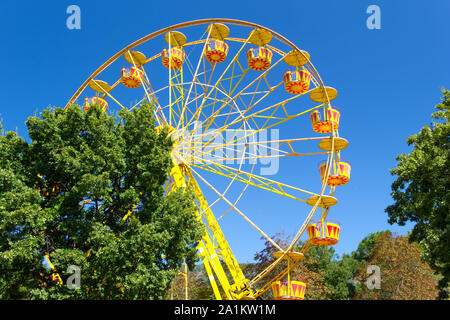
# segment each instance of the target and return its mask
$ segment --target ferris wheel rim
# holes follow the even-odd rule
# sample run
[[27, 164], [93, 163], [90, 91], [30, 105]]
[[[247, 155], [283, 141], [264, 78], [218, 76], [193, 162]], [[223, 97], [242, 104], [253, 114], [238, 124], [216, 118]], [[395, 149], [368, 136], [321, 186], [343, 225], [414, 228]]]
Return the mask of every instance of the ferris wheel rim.
[[[278, 33], [268, 28], [258, 24], [238, 19], [220, 18], [211, 18], [209, 19], [201, 19], [193, 20], [172, 25], [168, 27], [160, 29], [137, 40], [120, 50], [105, 62], [91, 74], [79, 88], [66, 104], [65, 108], [66, 108], [75, 101], [88, 85], [91, 80], [92, 80], [125, 53], [130, 50], [148, 41], [174, 29], [182, 29], [190, 26], [194, 26], [217, 22], [218, 23], [226, 23], [263, 29], [269, 32], [279, 40], [292, 48], [297, 50], [301, 53], [311, 66], [316, 76], [321, 88], [324, 88], [325, 86], [317, 70], [312, 63], [309, 57], [305, 56], [300, 48], [299, 48], [285, 37]], [[327, 105], [330, 105], [330, 100], [327, 91], [323, 90]]]

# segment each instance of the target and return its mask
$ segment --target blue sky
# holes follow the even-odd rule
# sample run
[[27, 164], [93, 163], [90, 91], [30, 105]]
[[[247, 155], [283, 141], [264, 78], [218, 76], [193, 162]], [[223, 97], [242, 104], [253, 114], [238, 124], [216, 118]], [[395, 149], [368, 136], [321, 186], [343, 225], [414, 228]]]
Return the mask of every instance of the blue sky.
[[[18, 2], [9, 0], [0, 2], [0, 33], [2, 41], [1, 59], [4, 72], [0, 80], [0, 112], [6, 130], [17, 130], [21, 136], [26, 136], [25, 119], [51, 105], [62, 107], [82, 83], [97, 67], [122, 48], [147, 34], [170, 25], [196, 19], [220, 17], [239, 19], [260, 24], [274, 30], [311, 54], [311, 59], [325, 83], [338, 89], [339, 95], [335, 103], [342, 111], [340, 134], [351, 142], [343, 157], [352, 161], [352, 176], [349, 184], [338, 189], [339, 204], [330, 212], [330, 218], [338, 220], [342, 223], [341, 241], [334, 247], [339, 254], [352, 252], [367, 233], [388, 229], [404, 235], [411, 226], [401, 227], [388, 225], [384, 209], [391, 203], [390, 186], [393, 181], [388, 169], [396, 167], [396, 154], [410, 151], [405, 139], [430, 122], [430, 115], [441, 97], [440, 87], [449, 88], [450, 48], [448, 37], [450, 29], [448, 16], [450, 2], [445, 0], [422, 1], [330, 1], [238, 1], [232, 0], [219, 2], [211, 1], [64, 1], [46, 2], [28, 1]], [[262, 248], [256, 241], [240, 239], [240, 228], [225, 222], [224, 231], [239, 261], [250, 261], [255, 251]], [[69, 30], [66, 26], [66, 9], [73, 3], [81, 8], [81, 30]], [[381, 30], [370, 30], [366, 27], [367, 7], [374, 4], [381, 8]], [[262, 203], [257, 195], [248, 197], [242, 206], [243, 210], [258, 210]], [[296, 163], [291, 161], [280, 167], [280, 177], [292, 175], [296, 170]], [[302, 220], [293, 213], [290, 219], [278, 225], [290, 232], [290, 226]], [[274, 213], [294, 210], [294, 204], [278, 205], [272, 202]], [[261, 223], [270, 225], [278, 219], [274, 217], [264, 217]]]

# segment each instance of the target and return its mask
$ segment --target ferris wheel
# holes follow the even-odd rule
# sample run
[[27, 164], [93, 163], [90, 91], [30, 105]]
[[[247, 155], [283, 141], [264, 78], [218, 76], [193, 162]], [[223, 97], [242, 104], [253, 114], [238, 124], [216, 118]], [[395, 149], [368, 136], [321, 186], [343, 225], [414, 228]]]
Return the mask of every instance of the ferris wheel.
[[[340, 110], [329, 103], [337, 97], [337, 90], [325, 85], [312, 63], [308, 52], [300, 48], [281, 35], [267, 28], [253, 23], [231, 19], [204, 19], [174, 25], [152, 33], [123, 48], [92, 73], [66, 104], [66, 108], [80, 99], [86, 111], [93, 104], [101, 105], [104, 111], [137, 108], [144, 100], [153, 103], [157, 130], [167, 127], [173, 143], [172, 157], [174, 165], [165, 186], [167, 194], [181, 187], [189, 187], [195, 192], [197, 207], [196, 217], [205, 225], [205, 233], [197, 249], [210, 281], [216, 299], [256, 299], [271, 288], [275, 299], [303, 299], [307, 289], [304, 282], [290, 280], [290, 270], [303, 259], [310, 245], [333, 245], [339, 241], [340, 224], [327, 219], [330, 208], [338, 203], [335, 193], [336, 187], [349, 182], [351, 166], [349, 162], [341, 158], [341, 151], [348, 146], [348, 141], [339, 135]], [[250, 279], [245, 276], [235, 256], [234, 243], [227, 240], [234, 228], [242, 234], [252, 237], [257, 234], [276, 248], [275, 259], [266, 269]], [[295, 218], [284, 218], [281, 212], [251, 212], [249, 201], [262, 200], [268, 197], [281, 208], [286, 199], [299, 208]], [[295, 227], [295, 235], [289, 245], [281, 247], [268, 234], [263, 225], [272, 227], [280, 219]], [[292, 173], [280, 175], [278, 169], [266, 167], [273, 161], [279, 161], [279, 169], [286, 160]], [[314, 171], [313, 178], [298, 179], [297, 172], [302, 175], [300, 168], [307, 172]], [[305, 239], [299, 251], [293, 251], [303, 235]], [[273, 271], [280, 266], [282, 271], [273, 276]], [[253, 231], [241, 231], [241, 224]], [[241, 247], [252, 241], [241, 240]]]

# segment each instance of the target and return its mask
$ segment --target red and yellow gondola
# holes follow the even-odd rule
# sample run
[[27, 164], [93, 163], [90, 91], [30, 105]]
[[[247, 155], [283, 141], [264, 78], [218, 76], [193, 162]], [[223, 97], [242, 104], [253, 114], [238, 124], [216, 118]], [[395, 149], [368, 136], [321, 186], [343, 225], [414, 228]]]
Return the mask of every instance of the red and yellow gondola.
[[303, 300], [305, 294], [306, 288], [306, 284], [302, 282], [298, 281], [289, 281], [284, 280], [278, 281], [273, 283], [271, 287], [272, 287], [272, 292], [275, 300]]
[[334, 245], [339, 242], [340, 228], [340, 224], [336, 221], [328, 220], [324, 222], [320, 221], [318, 224], [314, 223], [310, 224], [307, 228], [308, 235], [310, 243], [314, 245], [323, 246]]
[[228, 44], [223, 41], [217, 40], [211, 40], [213, 41], [208, 41], [208, 42], [205, 47], [205, 58], [211, 63], [220, 63], [226, 60], [229, 48]]
[[318, 133], [330, 133], [333, 129], [333, 131], [337, 130], [339, 126], [340, 116], [340, 110], [335, 107], [330, 106], [323, 111], [317, 110], [313, 111], [310, 115], [310, 118], [313, 130]]
[[121, 69], [121, 80], [120, 78], [121, 83], [127, 87], [132, 88], [136, 88], [140, 87], [144, 78], [144, 74], [143, 71], [138, 68], [135, 67], [127, 68], [126, 67]]
[[259, 71], [263, 71], [269, 68], [270, 67], [273, 55], [273, 52], [269, 49], [263, 46], [259, 46], [261, 47], [252, 48], [247, 51], [247, 57], [248, 65], [252, 70]]
[[162, 60], [162, 64], [167, 68], [169, 68], [173, 70], [176, 70], [181, 68], [184, 62], [185, 58], [185, 53], [182, 47], [173, 47], [168, 50], [167, 49], [163, 49], [161, 54]]
[[[346, 184], [349, 182], [351, 170], [351, 163], [348, 161], [343, 159], [333, 160], [333, 165], [330, 169], [330, 173], [326, 182], [328, 186], [341, 186]], [[328, 166], [328, 161], [324, 159], [319, 165], [319, 171], [321, 178], [322, 182], [324, 182]]]
[[308, 91], [310, 85], [311, 77], [311, 73], [304, 68], [298, 68], [298, 69], [290, 71], [285, 72], [283, 76], [284, 85], [285, 89], [288, 93], [295, 94], [300, 94]]

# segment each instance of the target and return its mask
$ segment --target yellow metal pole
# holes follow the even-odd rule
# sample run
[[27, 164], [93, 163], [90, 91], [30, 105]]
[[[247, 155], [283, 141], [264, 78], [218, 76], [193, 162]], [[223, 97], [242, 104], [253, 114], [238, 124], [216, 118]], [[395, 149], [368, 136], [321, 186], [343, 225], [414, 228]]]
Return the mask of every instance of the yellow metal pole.
[[[290, 274], [290, 270], [288, 273], [288, 296], [291, 296], [291, 285]], [[289, 258], [287, 259], [288, 263], [288, 269], [289, 271], [289, 266], [290, 262]]]
[[184, 276], [185, 288], [185, 300], [188, 300], [188, 268], [186, 262], [186, 260], [184, 260], [183, 271], [184, 271], [183, 276]]

